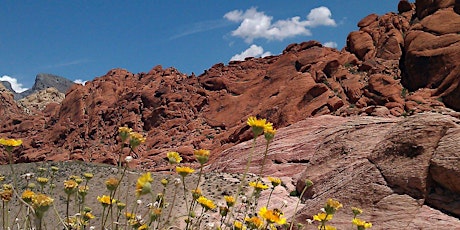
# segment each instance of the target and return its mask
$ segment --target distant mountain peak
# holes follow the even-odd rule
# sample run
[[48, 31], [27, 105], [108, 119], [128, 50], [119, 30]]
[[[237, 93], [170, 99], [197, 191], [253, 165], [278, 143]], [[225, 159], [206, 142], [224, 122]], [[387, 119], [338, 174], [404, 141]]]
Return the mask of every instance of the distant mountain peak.
[[36, 75], [35, 82], [32, 88], [20, 93], [15, 93], [13, 90], [15, 100], [18, 100], [28, 96], [36, 92], [49, 88], [55, 88], [60, 92], [65, 94], [70, 87], [74, 84], [76, 84], [74, 82], [66, 78], [57, 75], [45, 73], [40, 73]]

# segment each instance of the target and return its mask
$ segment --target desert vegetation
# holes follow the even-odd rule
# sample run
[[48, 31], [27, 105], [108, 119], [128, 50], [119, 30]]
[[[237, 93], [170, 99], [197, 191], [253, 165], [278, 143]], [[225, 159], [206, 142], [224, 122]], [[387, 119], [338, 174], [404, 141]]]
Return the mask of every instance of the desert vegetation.
[[[10, 175], [0, 175], [1, 188], [2, 212], [1, 225], [3, 229], [52, 229], [50, 221], [54, 220], [61, 229], [231, 229], [235, 230], [250, 229], [316, 229], [325, 230], [336, 229], [333, 225], [333, 217], [337, 211], [343, 208], [343, 204], [332, 198], [328, 199], [322, 209], [310, 219], [298, 221], [295, 214], [305, 191], [312, 186], [313, 182], [306, 178], [304, 188], [295, 206], [294, 214], [288, 220], [283, 213], [283, 209], [292, 204], [285, 202], [278, 204], [269, 202], [275, 188], [283, 183], [280, 178], [264, 175], [265, 160], [271, 143], [277, 131], [269, 121], [250, 116], [246, 123], [251, 127], [253, 135], [253, 146], [247, 157], [247, 163], [245, 171], [238, 175], [240, 179], [233, 194], [224, 195], [218, 200], [210, 198], [200, 189], [200, 180], [206, 180], [202, 169], [209, 159], [210, 151], [204, 149], [194, 150], [194, 157], [201, 167], [192, 168], [182, 162], [182, 158], [178, 152], [167, 152], [166, 156], [171, 166], [171, 171], [158, 181], [154, 181], [151, 172], [142, 172], [135, 182], [135, 188], [131, 188], [127, 174], [130, 170], [129, 164], [133, 159], [131, 155], [147, 138], [127, 127], [119, 127], [118, 132], [120, 143], [117, 171], [105, 179], [105, 185], [91, 183], [94, 175], [90, 170], [79, 175], [71, 175], [60, 184], [56, 184], [55, 180], [60, 170], [58, 166], [40, 167], [30, 172], [20, 175], [15, 170], [13, 159], [13, 150], [22, 144], [21, 140], [0, 138], [0, 143], [9, 160]], [[262, 163], [258, 175], [249, 176], [249, 168], [254, 153], [254, 149], [259, 137], [264, 137], [266, 144]], [[353, 206], [350, 210], [350, 228], [359, 230], [372, 227], [371, 223], [357, 217], [364, 211]], [[97, 193], [97, 202], [88, 202], [87, 195], [93, 191]], [[268, 201], [263, 203], [258, 200], [263, 192], [269, 193]], [[57, 190], [62, 190], [63, 198], [58, 199], [54, 196]], [[56, 207], [60, 201], [65, 211], [60, 213]], [[11, 201], [15, 201], [19, 208], [10, 209]], [[187, 178], [196, 173], [198, 180], [191, 181]], [[89, 207], [90, 203], [101, 207]], [[124, 154], [127, 148], [130, 154]], [[179, 203], [186, 204], [179, 207]]]

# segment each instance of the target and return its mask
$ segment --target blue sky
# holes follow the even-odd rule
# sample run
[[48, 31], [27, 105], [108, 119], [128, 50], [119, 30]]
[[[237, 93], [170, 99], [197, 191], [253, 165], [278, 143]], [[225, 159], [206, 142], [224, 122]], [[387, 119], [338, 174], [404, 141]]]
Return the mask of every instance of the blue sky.
[[230, 1], [192, 1], [188, 0], [176, 1], [121, 1], [117, 0], [105, 1], [100, 0], [56, 1], [11, 0], [0, 3], [0, 80], [9, 80], [18, 91], [31, 87], [37, 73], [49, 73], [59, 75], [69, 79], [86, 81], [103, 75], [113, 68], [124, 68], [131, 72], [147, 72], [156, 65], [161, 65], [165, 68], [174, 67], [183, 73], [199, 75], [214, 64], [222, 62], [226, 64], [232, 59], [239, 59], [250, 56], [278, 55], [288, 44], [314, 40], [340, 49], [345, 45], [347, 33], [358, 29], [356, 25], [359, 20], [371, 13], [383, 14], [389, 12], [396, 12], [399, 0], [328, 0], [278, 1], [266, 0], [242, 1], [238, 0]]

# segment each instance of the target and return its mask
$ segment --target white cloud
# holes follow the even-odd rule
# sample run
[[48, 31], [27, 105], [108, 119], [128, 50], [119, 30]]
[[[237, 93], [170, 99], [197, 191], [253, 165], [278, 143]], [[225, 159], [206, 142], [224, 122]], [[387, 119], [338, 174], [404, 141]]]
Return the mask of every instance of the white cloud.
[[323, 45], [323, 46], [333, 48], [337, 48], [338, 44], [336, 42], [330, 41], [329, 42], [325, 42]]
[[48, 69], [51, 68], [68, 67], [67, 66], [79, 65], [88, 62], [88, 60], [86, 59], [80, 59], [71, 61], [66, 62], [56, 63], [49, 65], [43, 67], [46, 68]]
[[169, 38], [171, 39], [175, 39], [190, 35], [191, 35], [202, 32], [209, 31], [220, 28], [228, 26], [232, 24], [227, 21], [221, 19], [219, 20], [215, 20], [203, 21], [187, 25], [184, 25], [184, 27], [179, 29], [181, 32]]
[[263, 57], [271, 55], [271, 53], [269, 52], [264, 52], [264, 49], [260, 46], [255, 45], [253, 44], [247, 49], [241, 53], [233, 56], [230, 61], [243, 61], [245, 58], [250, 57]]
[[82, 84], [80, 85], [85, 85], [87, 81], [83, 81], [82, 79], [77, 79], [73, 81], [75, 82], [73, 83]]
[[307, 21], [308, 23], [309, 21], [310, 27], [323, 26], [336, 26], [336, 23], [334, 19], [332, 19], [332, 14], [330, 10], [326, 7], [322, 6], [311, 10], [307, 17]]
[[11, 85], [12, 89], [17, 93], [19, 93], [23, 92], [27, 90], [27, 88], [23, 88], [23, 84], [19, 83], [18, 83], [17, 79], [6, 75], [2, 75], [4, 76], [0, 77], [0, 81], [8, 81]]
[[259, 12], [256, 8], [252, 7], [244, 12], [240, 10], [236, 10], [226, 13], [223, 17], [230, 21], [241, 23], [236, 30], [232, 31], [232, 35], [243, 38], [247, 43], [251, 43], [255, 39], [260, 38], [264, 38], [268, 40], [281, 40], [299, 35], [311, 36], [311, 31], [307, 28], [311, 27], [322, 26], [336, 26], [335, 20], [332, 17], [331, 11], [326, 7], [322, 6], [311, 10], [306, 19], [302, 21], [301, 17], [297, 16], [284, 20], [279, 20], [272, 23], [273, 17], [267, 15], [263, 12]]

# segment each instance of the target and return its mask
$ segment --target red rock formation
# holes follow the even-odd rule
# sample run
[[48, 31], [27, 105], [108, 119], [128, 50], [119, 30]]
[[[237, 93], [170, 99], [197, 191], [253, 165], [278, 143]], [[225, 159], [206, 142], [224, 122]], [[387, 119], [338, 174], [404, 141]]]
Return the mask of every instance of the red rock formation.
[[[413, 114], [426, 111], [449, 111], [437, 98], [440, 93], [449, 92], [456, 81], [453, 75], [440, 83], [441, 79], [433, 74], [427, 88], [411, 92], [421, 86], [426, 78], [409, 81], [416, 86], [404, 88], [401, 84], [400, 56], [405, 55], [404, 74], [412, 73], [411, 60], [419, 60], [411, 57], [410, 52], [435, 52], [430, 50], [420, 51], [416, 41], [426, 35], [418, 37], [412, 17], [415, 13], [414, 4], [403, 1], [399, 5], [400, 14], [391, 13], [380, 16], [372, 14], [359, 22], [360, 31], [351, 33], [347, 42], [348, 47], [341, 51], [324, 47], [320, 43], [312, 41], [288, 45], [281, 55], [262, 58], [249, 58], [242, 62], [235, 61], [228, 64], [216, 64], [199, 76], [187, 76], [172, 68], [164, 69], [159, 65], [147, 73], [134, 74], [122, 69], [114, 69], [84, 85], [74, 85], [68, 93], [62, 104], [50, 104], [42, 111], [33, 116], [15, 115], [15, 119], [6, 119], [0, 132], [4, 136], [25, 139], [17, 161], [58, 160], [78, 159], [88, 161], [115, 163], [118, 153], [117, 128], [126, 125], [148, 136], [147, 143], [138, 149], [140, 167], [158, 170], [165, 170], [164, 152], [176, 149], [186, 155], [186, 160], [190, 160], [194, 148], [210, 148], [217, 155], [223, 150], [252, 137], [244, 122], [250, 114], [269, 118], [277, 127], [285, 127], [309, 117], [331, 114], [340, 116], [367, 115], [389, 117]], [[428, 15], [419, 23], [432, 31], [436, 28], [430, 20], [437, 13], [447, 11], [449, 17], [454, 17], [453, 11], [449, 8], [436, 11], [433, 15]], [[450, 61], [435, 63], [438, 70], [445, 67], [439, 66], [443, 63], [447, 69], [453, 68], [453, 59], [449, 56]], [[428, 40], [424, 44], [438, 44], [438, 40]], [[447, 101], [452, 101], [453, 93], [443, 97]], [[437, 30], [451, 32], [449, 26]], [[430, 74], [431, 69], [421, 72]], [[430, 89], [438, 84], [438, 89]]]
[[445, 104], [454, 109], [460, 110], [460, 103], [458, 99], [460, 95], [459, 81], [460, 65], [460, 39], [458, 35], [460, 31], [460, 14], [454, 11], [454, 6], [458, 1], [416, 1], [416, 18], [412, 20], [410, 28], [405, 35], [404, 43], [406, 48], [404, 57], [402, 64], [403, 73], [402, 82], [405, 87], [412, 91], [422, 88], [426, 88], [433, 89], [432, 96], [436, 97], [440, 97]]

